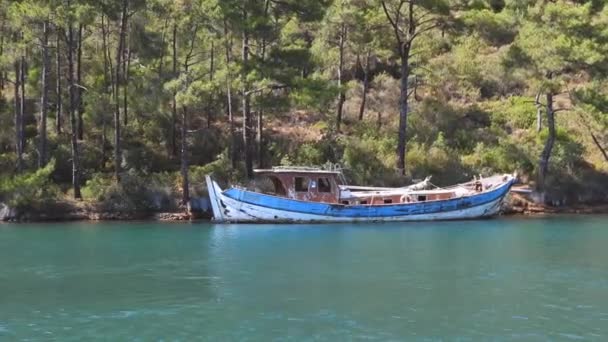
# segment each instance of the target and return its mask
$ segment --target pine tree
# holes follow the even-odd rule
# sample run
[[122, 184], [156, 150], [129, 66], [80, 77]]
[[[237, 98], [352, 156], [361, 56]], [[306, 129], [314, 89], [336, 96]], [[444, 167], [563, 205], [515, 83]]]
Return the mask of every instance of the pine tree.
[[399, 121], [397, 155], [398, 157], [397, 166], [401, 174], [405, 174], [406, 160], [407, 126], [409, 107], [409, 98], [412, 93], [410, 86], [410, 76], [412, 72], [411, 60], [414, 53], [415, 42], [424, 34], [441, 27], [450, 13], [450, 8], [446, 2], [442, 1], [408, 0], [380, 0], [380, 4], [388, 22], [394, 38], [394, 51], [400, 62], [400, 87], [399, 110]]

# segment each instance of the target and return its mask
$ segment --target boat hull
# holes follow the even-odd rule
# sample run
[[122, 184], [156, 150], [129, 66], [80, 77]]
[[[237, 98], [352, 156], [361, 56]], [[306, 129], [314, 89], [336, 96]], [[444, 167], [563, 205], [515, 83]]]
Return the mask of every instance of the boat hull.
[[494, 216], [499, 213], [503, 200], [515, 180], [510, 179], [494, 190], [476, 195], [440, 201], [369, 206], [371, 205], [351, 205], [316, 203], [294, 200], [232, 188], [222, 192], [216, 182], [207, 177], [207, 183], [215, 221], [236, 223], [241, 222], [283, 222], [287, 223], [308, 222], [384, 222], [407, 221], [459, 220], [485, 218]]

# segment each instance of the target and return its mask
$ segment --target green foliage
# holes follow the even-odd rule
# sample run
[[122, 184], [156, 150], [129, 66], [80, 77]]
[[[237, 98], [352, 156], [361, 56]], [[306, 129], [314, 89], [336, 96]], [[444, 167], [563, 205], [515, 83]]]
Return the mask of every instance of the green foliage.
[[295, 80], [294, 86], [294, 90], [291, 94], [291, 98], [295, 106], [317, 110], [323, 112], [327, 110], [329, 106], [338, 94], [339, 90], [336, 86], [328, 84], [325, 80], [317, 77], [312, 77], [308, 78], [303, 78]]
[[236, 169], [232, 167], [227, 151], [224, 151], [216, 161], [202, 166], [192, 166], [189, 171], [191, 187], [194, 197], [203, 197], [207, 195], [207, 190], [205, 176], [212, 175], [214, 179], [224, 185], [235, 184], [241, 181], [245, 177], [242, 169], [238, 168]]
[[16, 163], [15, 157], [16, 157], [14, 153], [2, 153], [4, 154], [0, 154], [0, 171], [0, 177], [7, 177], [12, 175], [14, 170], [14, 166]]
[[171, 169], [173, 164], [164, 151], [159, 151], [158, 147], [149, 141], [148, 140], [132, 139], [134, 140], [129, 139], [127, 142], [127, 149], [126, 147], [123, 153], [124, 163], [124, 168], [128, 170], [136, 170], [147, 173], [158, 172]]
[[462, 161], [464, 166], [482, 175], [487, 176], [498, 173], [511, 173], [515, 171], [524, 175], [532, 173], [536, 164], [535, 156], [531, 155], [525, 148], [525, 146], [521, 146], [508, 139], [501, 139], [499, 145], [493, 146], [487, 146], [483, 143], [478, 143], [473, 153], [462, 157]]
[[340, 141], [336, 141], [329, 138], [313, 143], [311, 142], [300, 144], [289, 149], [287, 153], [284, 154], [280, 160], [280, 165], [295, 166], [303, 165], [308, 166], [320, 166], [329, 162], [330, 163], [338, 162], [336, 156], [341, 154], [341, 150], [343, 146]]
[[86, 182], [86, 186], [82, 190], [83, 195], [85, 199], [97, 201], [104, 201], [106, 198], [106, 194], [108, 190], [113, 184], [114, 182], [110, 176], [99, 174], [95, 174], [91, 179]]
[[411, 143], [408, 147], [408, 158], [410, 165], [410, 172], [413, 179], [423, 179], [429, 176], [433, 177], [433, 183], [441, 186], [451, 184], [471, 177], [461, 163], [458, 154], [451, 148], [447, 146], [442, 134], [440, 134], [437, 140], [429, 146], [417, 143]]
[[582, 88], [576, 89], [573, 93], [573, 100], [588, 113], [594, 116], [599, 121], [608, 124], [608, 96], [606, 92], [608, 88], [608, 83], [605, 82], [595, 81]]
[[36, 171], [13, 176], [3, 176], [0, 180], [0, 202], [3, 202], [14, 208], [21, 210], [34, 209], [39, 209], [56, 201], [59, 195], [59, 190], [57, 186], [52, 183], [50, 176], [54, 170], [56, 161], [52, 160], [43, 168]]
[[341, 142], [344, 148], [344, 153], [341, 161], [348, 179], [357, 184], [399, 185], [405, 182], [404, 178], [399, 176], [394, 167], [396, 157], [394, 152], [395, 141], [393, 137], [381, 137], [368, 135], [360, 139], [346, 139]]
[[534, 100], [528, 97], [512, 96], [507, 99], [493, 102], [489, 102], [485, 105], [488, 111], [492, 113], [492, 123], [501, 127], [499, 128], [520, 129], [531, 129], [535, 123], [536, 117], [536, 108], [534, 102]]
[[491, 45], [498, 46], [504, 45], [510, 43], [516, 36], [517, 19], [510, 11], [502, 11], [496, 12], [489, 9], [474, 9], [464, 13], [463, 17], [461, 18], [466, 26], [470, 28], [472, 32], [479, 33], [483, 39]]
[[321, 146], [314, 144], [308, 143], [304, 143], [306, 144], [301, 145], [296, 153], [297, 157], [297, 162], [294, 164], [311, 165], [319, 165], [323, 164], [326, 159], [323, 151]]
[[[0, 97], [0, 158], [1, 200], [23, 207], [42, 205], [46, 201], [54, 201], [71, 186], [72, 176], [66, 27], [83, 25], [81, 81], [84, 111], [84, 137], [78, 143], [84, 197], [110, 211], [173, 209], [182, 189], [180, 167], [182, 126], [186, 127], [186, 151], [193, 197], [206, 195], [204, 175], [212, 173], [224, 183], [245, 183], [242, 162], [246, 150], [242, 139], [243, 94], [248, 92], [252, 120], [251, 153], [257, 156], [257, 114], [261, 114], [261, 160], [254, 162], [258, 166], [344, 164], [348, 178], [359, 184], [398, 185], [431, 175], [435, 184], [447, 184], [481, 174], [516, 171], [533, 180], [548, 131], [536, 132], [536, 94], [555, 93], [557, 139], [550, 161], [549, 186], [584, 184], [590, 178], [598, 189], [605, 185], [597, 174], [608, 171], [608, 165], [599, 149], [608, 147], [608, 7], [601, 1], [474, 0], [470, 1], [433, 0], [415, 1], [414, 12], [420, 33], [408, 38], [407, 7], [400, 1], [383, 1], [393, 17], [401, 11], [398, 34], [403, 41], [413, 38], [410, 59], [407, 178], [397, 176], [395, 169], [400, 87], [400, 57], [393, 30], [380, 1], [285, 0], [275, 1], [207, 0], [203, 1], [129, 0], [126, 50], [128, 77], [122, 78], [118, 100], [113, 89], [123, 0], [85, 1], [16, 1], [0, 0], [1, 76], [4, 87]], [[42, 66], [42, 23], [48, 19], [51, 25], [50, 42], [51, 66], [47, 150], [55, 163], [37, 172]], [[26, 58], [24, 173], [17, 173], [14, 87], [15, 61]], [[109, 174], [113, 166], [115, 100], [120, 101], [123, 180], [118, 185]], [[341, 132], [335, 132], [337, 98], [341, 90], [347, 92]], [[62, 133], [56, 132], [57, 78], [62, 86]], [[340, 34], [344, 30], [342, 87], [337, 86]], [[358, 120], [365, 78], [368, 82], [363, 121]], [[243, 37], [248, 36], [249, 62], [243, 63]], [[57, 73], [56, 56], [64, 65]], [[128, 112], [128, 124], [124, 124], [124, 113]], [[541, 114], [546, 114], [542, 97]]]
[[[553, 79], [557, 76], [564, 77], [566, 72], [570, 72], [605, 62], [607, 58], [604, 50], [599, 41], [605, 38], [605, 33], [594, 27], [600, 23], [593, 20], [593, 15], [591, 3], [580, 5], [573, 5], [565, 1], [559, 1], [541, 5], [537, 5], [531, 13], [531, 20], [524, 22], [513, 45], [514, 55], [521, 55], [520, 60], [529, 62], [525, 64], [536, 77], [544, 77], [553, 73]], [[559, 92], [558, 84], [545, 80], [546, 86], [556, 88], [554, 92]]]
[[85, 199], [97, 202], [101, 210], [112, 212], [130, 212], [137, 211], [141, 212], [152, 211], [168, 211], [173, 210], [176, 206], [174, 199], [171, 174], [144, 175], [133, 172], [122, 174], [120, 183], [116, 183], [109, 175], [99, 174], [94, 174], [82, 189], [82, 193]]

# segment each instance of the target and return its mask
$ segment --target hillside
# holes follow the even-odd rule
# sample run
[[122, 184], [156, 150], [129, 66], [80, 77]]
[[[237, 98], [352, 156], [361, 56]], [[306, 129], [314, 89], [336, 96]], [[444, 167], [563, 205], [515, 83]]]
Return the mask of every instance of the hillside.
[[62, 204], [105, 212], [143, 212], [176, 211], [205, 194], [204, 175], [212, 172], [225, 182], [248, 183], [253, 168], [280, 165], [320, 165], [339, 162], [353, 184], [402, 185], [430, 175], [439, 186], [490, 174], [517, 172], [522, 181], [537, 190], [536, 201], [553, 206], [607, 203], [608, 191], [608, 6], [599, 1], [432, 0], [358, 0], [338, 1], [316, 0], [203, 0], [199, 1], [131, 0], [29, 0], [0, 2], [0, 202], [24, 210], [41, 210]]

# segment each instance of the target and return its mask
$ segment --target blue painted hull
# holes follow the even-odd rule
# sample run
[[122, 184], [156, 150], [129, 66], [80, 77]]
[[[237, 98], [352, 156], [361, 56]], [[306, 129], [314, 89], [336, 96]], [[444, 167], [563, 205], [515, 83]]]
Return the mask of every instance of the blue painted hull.
[[451, 199], [425, 202], [378, 205], [353, 205], [333, 204], [303, 201], [263, 194], [235, 188], [231, 188], [222, 192], [215, 183], [209, 180], [211, 201], [215, 201], [214, 212], [215, 219], [219, 221], [239, 222], [272, 221], [294, 221], [298, 222], [313, 221], [328, 222], [379, 221], [439, 220], [446, 219], [468, 219], [492, 216], [499, 212], [500, 205], [514, 183], [514, 179], [510, 179], [497, 187], [489, 191], [468, 196]]

